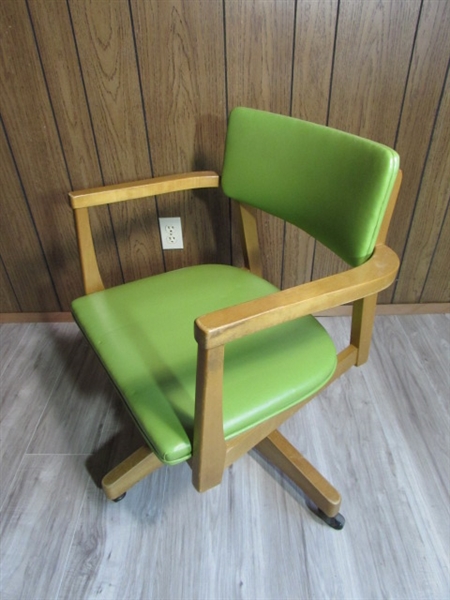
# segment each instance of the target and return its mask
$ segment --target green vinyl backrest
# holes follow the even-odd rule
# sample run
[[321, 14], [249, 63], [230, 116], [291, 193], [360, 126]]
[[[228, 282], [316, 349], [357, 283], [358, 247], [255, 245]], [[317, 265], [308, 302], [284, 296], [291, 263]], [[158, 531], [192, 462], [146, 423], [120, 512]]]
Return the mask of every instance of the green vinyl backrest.
[[268, 112], [239, 107], [231, 112], [228, 128], [221, 184], [224, 191], [229, 197], [261, 209], [299, 227], [321, 242], [352, 266], [360, 265], [371, 256], [388, 202], [399, 168], [399, 156], [395, 151], [381, 144], [327, 127]]

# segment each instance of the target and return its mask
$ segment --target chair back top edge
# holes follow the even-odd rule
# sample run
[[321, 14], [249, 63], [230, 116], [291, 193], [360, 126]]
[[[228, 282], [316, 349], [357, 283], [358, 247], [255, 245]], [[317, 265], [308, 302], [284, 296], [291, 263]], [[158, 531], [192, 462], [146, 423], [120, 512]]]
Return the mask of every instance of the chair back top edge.
[[224, 192], [233, 199], [256, 207], [298, 226], [333, 251], [351, 266], [356, 266], [366, 261], [372, 254], [399, 168], [399, 156], [394, 150], [382, 144], [328, 127], [281, 115], [239, 106], [232, 111], [229, 121], [221, 183]]

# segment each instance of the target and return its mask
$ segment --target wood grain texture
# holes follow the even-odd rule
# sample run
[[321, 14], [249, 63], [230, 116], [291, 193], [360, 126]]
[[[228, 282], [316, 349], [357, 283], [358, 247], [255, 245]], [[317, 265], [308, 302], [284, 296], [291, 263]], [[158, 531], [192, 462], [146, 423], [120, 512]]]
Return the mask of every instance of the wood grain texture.
[[[338, 4], [337, 0], [316, 0], [299, 2], [297, 6], [292, 89], [292, 116], [325, 125], [327, 120], [330, 87], [332, 72]], [[309, 60], [304, 59], [309, 56]]]
[[209, 350], [199, 346], [197, 360], [195, 410], [192, 461], [192, 483], [199, 492], [206, 491], [220, 483], [222, 479], [225, 465], [226, 451], [226, 445], [223, 432], [223, 390], [224, 348], [220, 347]]
[[[67, 2], [48, 2], [44, 0], [30, 0], [28, 4], [55, 118], [69, 174], [71, 189], [91, 187], [102, 184], [103, 180], [83, 82], [77, 55], [76, 42], [74, 38]], [[116, 246], [108, 244], [112, 231], [110, 216], [106, 209], [92, 214], [92, 225], [98, 248], [98, 257], [103, 277], [109, 286], [122, 282]], [[80, 281], [79, 271], [73, 274]]]
[[1, 259], [0, 261], [0, 313], [3, 314], [13, 313], [14, 314], [20, 314], [20, 307], [15, 294], [15, 291], [9, 279], [5, 268]]
[[92, 235], [92, 231], [90, 223], [89, 208], [81, 208], [74, 211], [74, 216], [78, 245], [84, 290], [85, 294], [101, 291], [105, 289], [104, 283], [100, 273]]
[[[0, 220], [0, 251], [9, 280], [2, 285], [3, 293], [10, 298], [9, 302], [11, 306], [17, 305], [17, 310], [32, 310], [35, 306], [44, 311], [54, 311], [60, 308], [40, 243], [9, 148], [3, 128], [0, 125], [0, 162], [2, 166], [2, 185], [5, 196], [2, 205], [2, 216]], [[8, 291], [10, 286], [16, 291], [16, 295]]]
[[200, 188], [219, 188], [219, 175], [213, 171], [201, 171], [176, 174], [131, 182], [125, 182], [119, 184], [69, 192], [72, 209], [80, 209], [133, 200], [152, 195], [161, 195], [169, 193]]
[[[448, 165], [429, 163], [429, 146], [432, 135], [446, 136], [447, 150], [450, 145], [450, 131], [442, 132], [445, 127], [441, 118], [439, 127], [440, 133], [435, 132], [435, 119], [450, 57], [450, 4], [446, 2], [424, 1], [420, 17], [402, 111], [396, 149], [400, 155], [402, 168], [405, 176], [397, 207], [395, 211], [388, 243], [402, 259], [407, 241], [409, 245], [407, 260], [409, 265], [401, 271], [398, 287], [387, 291], [380, 296], [382, 302], [391, 302], [395, 291], [394, 302], [402, 302], [406, 297], [410, 303], [420, 296], [420, 279], [423, 275], [418, 275], [416, 271], [419, 261], [423, 272], [424, 260], [417, 255], [423, 247], [423, 242], [417, 245], [417, 239], [420, 234], [421, 226], [417, 220], [412, 224], [412, 217], [416, 218], [418, 207], [423, 219], [431, 222], [425, 226], [431, 230], [435, 219], [434, 210], [439, 213], [439, 204], [445, 201], [445, 191], [441, 187], [441, 180], [448, 181], [450, 177], [450, 169]], [[418, 199], [425, 164], [430, 171], [436, 167], [434, 184], [428, 184], [428, 192], [432, 197], [427, 199], [421, 192]], [[443, 146], [443, 158], [449, 153]], [[424, 214], [425, 206], [431, 211]], [[430, 254], [428, 250], [427, 257], [429, 266]], [[411, 254], [417, 253], [411, 262]]]
[[[89, 100], [89, 106], [105, 185], [147, 178], [152, 175], [134, 42], [128, 2], [124, 0], [112, 3], [83, 0], [73, 0], [69, 4], [75, 32], [83, 77]], [[111, 208], [115, 239], [118, 248], [124, 280], [127, 281], [164, 271], [156, 217], [156, 207], [154, 199], [146, 199], [132, 205], [118, 205]]]
[[[27, 333], [33, 329], [31, 326], [24, 326], [19, 329], [15, 328], [13, 324], [5, 324], [5, 327], [0, 327], [0, 378], [3, 378], [7, 370], [14, 361], [16, 356], [20, 356], [21, 351], [23, 350], [22, 341], [25, 338], [24, 344], [28, 342]], [[0, 402], [4, 401], [2, 396]]]
[[374, 319], [376, 313], [377, 293], [358, 301], [353, 304], [352, 315], [352, 322], [350, 344], [358, 348], [358, 353], [356, 365], [360, 366], [368, 360], [372, 339]]
[[[113, 2], [94, 0], [2, 0], [0, 10], [0, 108], [10, 153], [25, 202], [23, 206], [11, 185], [9, 160], [0, 165], [0, 211], [22, 213], [25, 205], [32, 223], [15, 229], [23, 247], [0, 247], [4, 270], [0, 310], [35, 312], [46, 310], [68, 310], [71, 299], [83, 293], [72, 217], [67, 205], [68, 190], [145, 178], [193, 169], [221, 169], [227, 111], [238, 103], [323, 122], [328, 118], [331, 125], [397, 146], [405, 173], [404, 185], [388, 241], [408, 261], [399, 278], [402, 302], [416, 302], [422, 277], [421, 300], [447, 301], [446, 240], [442, 235], [430, 254], [436, 232], [435, 212], [428, 199], [435, 199], [439, 214], [447, 199], [442, 197], [442, 172], [448, 181], [448, 167], [429, 157], [438, 137], [436, 116], [449, 58], [449, 2], [440, 0], [118, 0]], [[242, 264], [235, 214], [225, 197], [215, 191], [142, 201], [134, 207], [101, 208], [91, 218], [102, 277], [107, 285], [201, 261]], [[344, 268], [332, 255], [296, 229], [275, 219], [259, 217], [266, 275], [279, 286], [290, 287]], [[161, 252], [156, 213], [162, 216], [181, 216], [186, 242], [184, 251]], [[421, 258], [415, 255], [413, 238], [423, 230], [416, 215], [425, 213], [425, 206], [430, 206], [423, 227], [429, 243]], [[36, 267], [34, 280], [29, 278], [30, 249], [37, 242], [40, 248], [33, 257], [44, 256], [46, 268]], [[400, 302], [393, 289], [380, 294], [382, 303]], [[427, 199], [422, 193], [426, 174]], [[420, 263], [418, 278], [412, 269]], [[56, 309], [46, 306], [57, 301]]]
[[450, 297], [450, 263], [448, 259], [450, 255], [450, 211], [447, 206], [447, 213], [444, 219], [441, 232], [436, 247], [435, 252], [427, 277], [421, 297], [421, 302], [432, 302], [433, 299], [440, 298], [438, 299]]
[[[420, 0], [385, 0], [377, 2], [343, 2], [340, 6], [328, 125], [380, 142], [393, 147], [408, 73], [408, 68], [420, 7]], [[317, 243], [314, 264], [313, 278], [344, 268], [344, 262]]]
[[[71, 369], [65, 369], [65, 378], [59, 378], [44, 396], [48, 400], [35, 431], [32, 440], [29, 440], [28, 451], [33, 454], [82, 454], [89, 455], [99, 448], [99, 441], [102, 430], [106, 425], [111, 405], [115, 392], [103, 368], [78, 331], [75, 324], [66, 324], [63, 334], [54, 334], [52, 341], [60, 364], [69, 364]], [[90, 401], [95, 393], [96, 402]]]
[[285, 235], [283, 251], [282, 289], [293, 287], [310, 281], [312, 274], [316, 244], [314, 238], [289, 223], [286, 223]]
[[[2, 470], [1, 474], [2, 484], [0, 488], [0, 505], [1, 507], [14, 481], [24, 455], [34, 434], [56, 384], [65, 370], [65, 365], [55, 348], [56, 331], [63, 337], [70, 331], [76, 335], [73, 324], [62, 327], [42, 324], [34, 324], [23, 327], [24, 336], [14, 338], [14, 326], [6, 325], [1, 327], [1, 347], [5, 346], [2, 352], [2, 369], [1, 373], [2, 383], [1, 412], [2, 416], [1, 429], [2, 438], [1, 455]], [[17, 436], [17, 425], [21, 424], [21, 433]], [[42, 392], [36, 394], [38, 387]], [[15, 345], [11, 342], [15, 338]]]
[[[450, 372], [449, 368], [450, 354], [450, 341], [447, 336], [450, 325], [450, 315], [446, 314], [441, 317], [435, 318], [431, 315], [424, 315], [419, 319], [412, 316], [399, 317], [393, 321], [395, 329], [399, 324], [401, 328], [398, 334], [399, 339], [403, 336], [411, 340], [414, 346], [416, 361], [425, 365], [429, 388], [435, 392], [438, 401], [445, 409], [445, 400], [447, 396], [450, 383]], [[427, 335], [423, 335], [426, 330]]]
[[[70, 454], [34, 454], [18, 445], [19, 466], [2, 508], [0, 595], [7, 600], [19, 598], [43, 598], [50, 600], [102, 597], [112, 600], [127, 598], [163, 598], [219, 600], [225, 598], [263, 598], [270, 600], [301, 598], [396, 598], [445, 600], [449, 595], [448, 563], [450, 523], [448, 489], [448, 354], [450, 347], [450, 321], [448, 315], [377, 318], [375, 323], [374, 346], [369, 362], [361, 369], [352, 369], [283, 426], [282, 433], [343, 493], [342, 511], [348, 521], [341, 533], [330, 530], [307, 509], [304, 497], [275, 469], [253, 452], [226, 470], [221, 486], [199, 495], [191, 485], [191, 470], [185, 465], [162, 468], [133, 488], [119, 505], [108, 501], [89, 475], [104, 473], [139, 444], [122, 408], [113, 401], [95, 445], [100, 449], [91, 456]], [[34, 420], [33, 405], [47, 394], [44, 374], [53, 362], [62, 366], [60, 381], [67, 376], [80, 391], [81, 421], [90, 428], [91, 414], [83, 414], [87, 372], [74, 378], [69, 356], [50, 344], [43, 344], [39, 362], [33, 363], [39, 339], [52, 337], [41, 328], [56, 328], [57, 337], [67, 337], [67, 325], [39, 325], [39, 333], [30, 334], [30, 325], [7, 325], [8, 346], [13, 353], [1, 356], [10, 366], [20, 355], [27, 366], [25, 379], [7, 370], [8, 397], [22, 395], [29, 409], [9, 424], [14, 433], [26, 426], [23, 419]], [[347, 343], [349, 319], [321, 319], [339, 347]], [[95, 386], [90, 390], [89, 403], [103, 402]], [[77, 340], [69, 336], [68, 348], [75, 352]], [[64, 429], [64, 422], [56, 418], [52, 427]], [[15, 445], [19, 436], [10, 433]], [[26, 340], [34, 340], [27, 350]]]
[[[450, 192], [450, 77], [448, 77], [438, 114], [430, 147], [427, 163], [423, 176], [405, 251], [402, 262], [399, 280], [395, 290], [394, 301], [399, 303], [407, 301], [416, 302], [420, 301], [434, 252], [440, 235], [448, 236], [450, 232], [442, 228], [449, 202]], [[450, 295], [441, 297], [445, 301], [450, 301]], [[446, 279], [445, 269], [441, 274], [442, 279]], [[450, 4], [449, 6], [449, 26], [450, 24]], [[447, 283], [449, 273], [447, 268]]]
[[[7, 500], [8, 506], [2, 513], [1, 535], [3, 540], [8, 538], [9, 544], [2, 543], [0, 553], [2, 564], [0, 575], [0, 586], [3, 598], [56, 598], [62, 581], [66, 562], [78, 521], [78, 517], [88, 481], [88, 476], [83, 467], [84, 457], [57, 455], [48, 456], [25, 456], [19, 468], [14, 488]], [[30, 577], [30, 571], [35, 569], [41, 573], [39, 578]], [[60, 503], [55, 502], [55, 495], [60, 490]], [[18, 555], [23, 557], [19, 564], [15, 559]]]
[[89, 110], [77, 55], [77, 51], [67, 4], [63, 2], [53, 2], [49, 3], [44, 0], [29, 0], [28, 4], [54, 112], [73, 188], [80, 188], [102, 184], [102, 179], [94, 137], [90, 121]]
[[329, 125], [388, 145], [392, 147], [395, 141], [395, 137], [413, 43], [421, 4], [420, 0], [383, 0], [376, 2], [341, 2], [336, 44], [336, 55], [334, 67], [330, 104]]
[[[70, 208], [67, 203], [66, 194], [69, 183], [65, 162], [38, 54], [25, 0], [16, 2], [2, 2], [0, 6], [0, 19], [2, 31], [1, 44], [2, 59], [0, 63], [1, 109], [4, 125], [30, 209], [62, 309], [67, 309], [71, 300], [81, 291], [81, 284], [73, 274], [77, 270], [76, 244]], [[33, 292], [43, 296], [47, 294], [51, 299], [54, 293], [49, 284], [40, 289], [38, 284]], [[21, 237], [27, 237], [27, 229], [21, 230]]]
[[[144, 101], [154, 172], [158, 176], [189, 171], [208, 170], [221, 171], [226, 125], [223, 27], [222, 20], [222, 2], [218, 0], [193, 0], [186, 2], [179, 0], [163, 2], [153, 0], [148, 2], [132, 1], [132, 8]], [[230, 262], [230, 239], [229, 204], [221, 192], [199, 191], [158, 198], [159, 217], [181, 216], [184, 242], [184, 251], [165, 251], [164, 258], [167, 271], [199, 262]]]
[[[408, 495], [415, 515], [422, 500], [429, 505], [428, 517], [431, 523], [425, 535], [434, 536], [440, 516], [445, 524], [450, 515], [448, 486], [442, 488], [442, 482], [450, 479], [450, 463], [448, 459], [448, 437], [443, 428], [437, 425], [440, 420], [446, 428], [449, 424], [448, 399], [448, 369], [450, 320], [448, 315], [444, 315], [438, 320], [442, 329], [441, 335], [428, 327], [430, 320], [425, 316], [422, 330], [417, 335], [417, 324], [414, 325], [414, 317], [406, 317], [401, 320], [401, 331], [397, 328], [399, 316], [388, 320], [380, 319], [377, 331], [378, 336], [374, 340], [374, 361], [387, 376], [381, 383], [381, 393], [385, 393], [389, 386], [397, 391], [390, 424], [383, 422], [383, 431], [392, 441], [399, 429], [398, 443], [411, 445], [414, 449], [414, 455], [403, 459], [402, 471], [397, 472], [400, 481], [414, 475], [417, 485], [424, 488], [420, 498], [413, 495]], [[405, 356], [412, 344], [418, 350], [411, 354], [409, 367], [404, 363], [399, 364], [396, 370], [387, 369], [388, 358], [385, 351], [386, 343], [390, 344], [394, 353]], [[428, 359], [422, 360], [425, 349], [429, 344], [421, 338], [432, 336], [435, 341], [437, 354], [443, 353], [446, 372], [442, 381], [436, 374], [442, 371], [442, 360], [437, 356], [432, 362]], [[430, 399], [430, 404], [420, 425], [415, 421], [421, 410], [420, 404], [425, 399]], [[368, 385], [373, 384], [374, 376], [373, 370], [367, 377]], [[406, 419], [408, 426], [399, 430], [400, 423]], [[430, 469], [431, 464], [440, 465], [438, 470]], [[446, 556], [446, 550], [442, 548], [442, 557]], [[398, 458], [398, 451], [394, 449], [394, 453]], [[413, 328], [408, 325], [411, 320]], [[436, 538], [437, 545], [440, 538]]]
[[258, 228], [258, 220], [257, 209], [239, 202], [241, 246], [243, 253], [244, 263], [244, 267], [261, 278], [262, 276], [262, 264]]
[[[354, 554], [354, 573], [364, 571], [366, 579], [358, 581], [353, 597], [378, 597], [389, 595], [412, 598], [423, 595], [438, 598], [444, 598], [448, 584], [434, 572], [426, 557], [430, 548], [445, 571], [447, 542], [436, 532], [442, 527], [448, 531], [448, 493], [439, 481], [440, 474], [445, 477], [446, 467], [442, 469], [430, 466], [440, 464], [422, 453], [422, 442], [428, 443], [430, 437], [418, 433], [416, 418], [430, 420], [423, 431], [430, 425], [443, 431], [434, 416], [411, 409], [411, 403], [422, 411], [429, 402], [435, 404], [434, 392], [430, 389], [427, 377], [415, 377], [413, 373], [434, 373], [432, 364], [426, 367], [410, 360], [411, 338], [396, 329], [395, 318], [379, 318], [375, 324], [374, 347], [369, 363], [364, 367], [349, 374], [337, 382], [337, 389], [329, 388], [327, 397], [330, 405], [324, 397], [322, 418], [316, 425], [328, 423], [330, 438], [320, 451], [327, 454], [340, 444], [345, 431], [345, 437], [357, 435], [360, 441], [357, 452], [353, 449], [346, 453], [340, 466], [347, 474], [343, 485], [339, 484], [343, 499], [343, 512], [348, 515], [347, 500], [360, 506], [359, 515], [353, 525], [360, 542], [367, 538], [367, 553], [364, 557]], [[399, 510], [411, 516], [405, 529], [393, 515]], [[345, 425], [341, 426], [336, 422], [331, 403], [333, 398], [344, 421]], [[444, 317], [438, 320], [443, 328], [440, 338], [448, 338], [448, 319]], [[382, 489], [373, 481], [375, 472], [384, 473]], [[392, 522], [388, 535], [380, 525], [379, 519]], [[448, 409], [437, 409], [444, 421], [448, 421]], [[399, 567], [399, 556], [408, 557], [408, 566]], [[356, 464], [362, 460], [367, 464], [366, 470], [362, 473]], [[379, 579], [380, 585], [377, 592], [372, 589], [373, 578]], [[392, 593], [400, 584], [404, 592]], [[424, 324], [420, 335], [427, 335], [427, 328]], [[340, 469], [337, 465], [334, 475], [335, 483]], [[400, 346], [394, 342], [393, 337], [401, 341]], [[422, 485], [428, 489], [423, 496]], [[409, 453], [403, 452], [406, 447], [411, 448]], [[391, 405], [388, 418], [386, 408]], [[394, 540], [401, 541], [399, 548]]]
[[[272, 0], [266, 2], [239, 0], [225, 3], [228, 100], [229, 110], [239, 105], [286, 114], [290, 114], [290, 106], [295, 18], [294, 2], [279, 2]], [[284, 223], [280, 219], [259, 213], [258, 220], [264, 270], [264, 276], [280, 288], [281, 282], [284, 235]], [[234, 226], [233, 260], [234, 264], [242, 264], [242, 258], [238, 244], [238, 230]]]
[[107, 498], [111, 500], [115, 501], [128, 491], [131, 487], [163, 466], [163, 464], [150, 449], [148, 446], [141, 446], [140, 448], [105, 475], [102, 479], [102, 488]]

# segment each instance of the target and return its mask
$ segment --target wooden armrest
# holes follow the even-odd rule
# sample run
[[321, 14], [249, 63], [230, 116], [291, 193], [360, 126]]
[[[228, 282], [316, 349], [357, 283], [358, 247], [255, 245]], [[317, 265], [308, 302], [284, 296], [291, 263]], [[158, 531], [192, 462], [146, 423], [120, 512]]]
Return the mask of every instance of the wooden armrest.
[[124, 183], [77, 191], [69, 193], [72, 208], [77, 209], [96, 206], [164, 194], [172, 192], [203, 188], [211, 188], [219, 186], [219, 175], [212, 171], [203, 171], [199, 172], [185, 173], [180, 174], [158, 177], [145, 180]]
[[200, 347], [212, 349], [255, 332], [319, 311], [328, 309], [372, 295], [386, 288], [393, 282], [399, 267], [399, 259], [391, 249], [382, 244], [377, 246], [371, 258], [365, 263], [348, 271], [282, 291], [242, 304], [213, 312], [198, 318], [195, 323], [195, 337]]

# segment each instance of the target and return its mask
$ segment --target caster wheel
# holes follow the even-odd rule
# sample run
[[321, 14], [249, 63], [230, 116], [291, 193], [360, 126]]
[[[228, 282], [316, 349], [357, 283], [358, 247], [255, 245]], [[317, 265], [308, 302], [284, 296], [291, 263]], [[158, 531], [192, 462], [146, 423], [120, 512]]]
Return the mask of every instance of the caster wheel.
[[334, 529], [339, 530], [343, 529], [345, 522], [345, 518], [339, 513], [333, 517], [327, 516], [324, 512], [319, 509], [314, 513], [328, 525]]
[[113, 502], [117, 503], [124, 499], [125, 495], [126, 497], [126, 492], [124, 493], [120, 496], [114, 499], [113, 498]]

